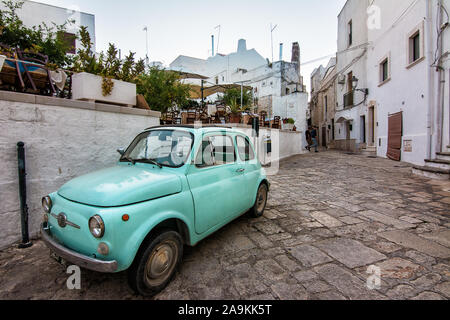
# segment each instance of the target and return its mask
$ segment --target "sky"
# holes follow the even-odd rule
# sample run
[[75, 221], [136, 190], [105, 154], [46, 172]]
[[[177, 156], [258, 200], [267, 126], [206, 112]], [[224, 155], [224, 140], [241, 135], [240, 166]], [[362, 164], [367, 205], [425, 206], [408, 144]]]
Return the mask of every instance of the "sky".
[[[283, 59], [290, 62], [292, 42], [299, 42], [301, 50], [301, 61], [305, 63], [335, 53], [337, 45], [337, 16], [344, 5], [345, 0], [222, 0], [130, 0], [126, 1], [108, 0], [35, 0], [35, 1], [68, 8], [78, 8], [84, 12], [96, 15], [96, 40], [97, 51], [105, 50], [111, 41], [124, 53], [129, 51], [136, 52], [137, 57], [146, 57], [146, 35], [143, 30], [144, 26], [148, 26], [149, 34], [149, 53], [150, 61], [160, 61], [168, 66], [178, 55], [186, 55], [205, 59], [211, 55], [211, 35], [215, 35], [216, 44], [219, 39], [219, 52], [225, 54], [236, 52], [238, 40], [242, 38], [247, 39], [247, 49], [255, 48], [264, 58], [272, 58], [270, 25], [277, 26], [273, 33], [274, 61], [279, 60], [279, 44], [284, 43]], [[322, 64], [327, 65], [328, 58], [302, 66], [302, 74], [308, 89], [310, 85], [310, 75], [314, 68]], [[218, 34], [217, 25], [221, 25], [220, 40]]]

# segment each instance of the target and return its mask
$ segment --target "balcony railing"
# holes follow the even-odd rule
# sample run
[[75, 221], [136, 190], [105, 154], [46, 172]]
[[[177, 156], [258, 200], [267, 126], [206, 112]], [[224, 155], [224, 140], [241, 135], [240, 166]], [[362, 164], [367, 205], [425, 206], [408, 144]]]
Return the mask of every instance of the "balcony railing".
[[344, 95], [344, 108], [349, 108], [353, 106], [354, 104], [354, 90], [353, 90], [345, 94]]

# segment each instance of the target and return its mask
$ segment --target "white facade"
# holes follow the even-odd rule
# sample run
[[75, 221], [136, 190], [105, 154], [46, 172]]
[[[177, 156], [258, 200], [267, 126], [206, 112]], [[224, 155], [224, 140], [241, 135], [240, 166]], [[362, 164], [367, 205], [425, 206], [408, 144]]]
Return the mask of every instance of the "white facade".
[[[410, 163], [423, 166], [426, 159], [435, 159], [436, 153], [447, 150], [450, 135], [449, 122], [449, 91], [450, 87], [449, 72], [450, 31], [448, 26], [442, 32], [443, 47], [441, 52], [437, 46], [437, 25], [441, 25], [449, 20], [442, 12], [442, 24], [437, 20], [439, 0], [424, 1], [404, 0], [392, 5], [392, 1], [386, 0], [375, 0], [371, 3], [378, 8], [381, 19], [378, 28], [368, 28], [368, 38], [370, 45], [367, 55], [367, 80], [369, 89], [368, 106], [376, 109], [376, 134], [377, 156], [386, 157], [388, 142], [388, 115], [403, 112], [403, 131], [401, 155], [401, 160]], [[412, 57], [412, 40], [413, 35], [419, 35], [420, 54], [414, 63]], [[436, 67], [432, 66], [440, 55], [443, 54], [441, 69], [444, 82], [440, 81]], [[388, 71], [387, 78], [384, 82], [381, 74], [383, 61], [388, 61]], [[450, 8], [450, 0], [443, 0], [443, 4], [446, 8]], [[442, 96], [439, 90], [439, 83], [442, 84]]]
[[[74, 21], [74, 23], [67, 24], [67, 32], [73, 34], [77, 34], [80, 26], [86, 26], [94, 45], [93, 50], [95, 53], [95, 45], [96, 41], [95, 34], [95, 16], [87, 13], [81, 12], [75, 8], [63, 8], [37, 2], [25, 0], [22, 8], [17, 11], [19, 17], [27, 27], [31, 27], [43, 24], [43, 22], [50, 26], [54, 23], [58, 25], [62, 25], [68, 21]], [[76, 49], [80, 48], [81, 44], [78, 39], [76, 42]], [[0, 1], [0, 9], [5, 9], [4, 5]]]
[[[353, 140], [357, 149], [363, 146], [367, 143], [367, 137], [363, 133], [365, 126], [364, 119], [367, 119], [367, 101], [363, 89], [367, 88], [367, 79], [366, 75], [368, 34], [367, 27], [367, 9], [369, 2], [368, 0], [348, 0], [338, 17], [338, 47], [336, 68], [337, 72], [336, 83], [336, 130], [335, 134], [336, 140]], [[344, 95], [351, 94], [352, 88], [352, 77], [358, 78], [358, 84], [356, 90], [353, 95], [353, 102], [346, 105]]]

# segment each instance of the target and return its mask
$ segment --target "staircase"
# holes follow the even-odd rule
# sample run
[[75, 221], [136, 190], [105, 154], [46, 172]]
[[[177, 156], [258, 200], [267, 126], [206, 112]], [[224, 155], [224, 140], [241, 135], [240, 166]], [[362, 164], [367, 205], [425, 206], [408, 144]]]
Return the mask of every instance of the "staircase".
[[437, 153], [437, 158], [432, 160], [425, 160], [426, 164], [425, 166], [413, 166], [413, 174], [420, 175], [428, 178], [442, 180], [450, 180], [450, 150], [450, 146], [447, 146], [447, 152]]

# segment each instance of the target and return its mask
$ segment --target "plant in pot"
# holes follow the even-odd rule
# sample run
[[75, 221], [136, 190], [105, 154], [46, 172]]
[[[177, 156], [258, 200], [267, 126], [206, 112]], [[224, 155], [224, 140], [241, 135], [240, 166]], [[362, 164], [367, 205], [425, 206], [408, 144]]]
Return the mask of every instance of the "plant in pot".
[[251, 91], [246, 89], [241, 92], [241, 89], [235, 88], [231, 88], [226, 90], [223, 97], [218, 98], [229, 108], [229, 115], [231, 123], [241, 123], [241, 117], [243, 112], [247, 112], [251, 110], [252, 96]]
[[236, 101], [238, 100], [234, 100], [228, 105], [229, 109], [229, 115], [230, 123], [240, 123], [241, 121], [242, 113], [246, 111], [248, 111], [248, 107], [244, 106], [240, 107], [242, 106]]
[[283, 120], [284, 125], [283, 126], [285, 130], [290, 130], [292, 131], [295, 125], [295, 120], [291, 118], [285, 119], [286, 121], [286, 122]]
[[144, 60], [135, 61], [135, 53], [130, 52], [122, 61], [119, 56], [119, 51], [113, 44], [109, 44], [109, 47], [106, 53], [103, 52], [97, 57], [93, 50], [93, 45], [91, 41], [90, 35], [86, 27], [80, 27], [80, 37], [83, 49], [78, 50], [72, 70], [76, 73], [73, 77], [73, 99], [81, 100], [100, 101], [104, 102], [130, 106], [136, 105], [136, 82], [139, 75], [145, 72], [145, 65]]

